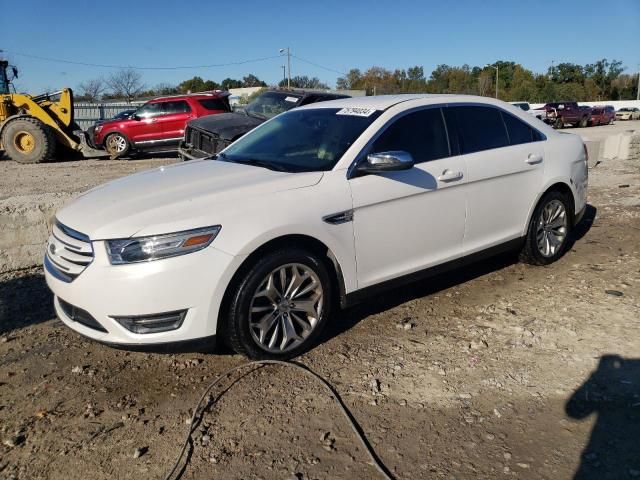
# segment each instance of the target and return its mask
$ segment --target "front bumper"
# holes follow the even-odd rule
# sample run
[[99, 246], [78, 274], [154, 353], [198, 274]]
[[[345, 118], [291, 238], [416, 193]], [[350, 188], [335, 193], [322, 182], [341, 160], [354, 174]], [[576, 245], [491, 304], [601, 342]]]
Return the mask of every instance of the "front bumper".
[[[245, 257], [229, 255], [211, 246], [197, 252], [167, 259], [124, 265], [110, 265], [103, 241], [93, 241], [95, 259], [77, 278], [70, 282], [63, 281], [49, 268], [45, 268], [45, 277], [48, 285], [55, 295], [54, 305], [58, 317], [69, 327], [82, 335], [101, 342], [129, 348], [138, 348], [146, 346], [172, 344], [215, 336], [217, 331], [219, 311], [223, 296], [232, 276]], [[181, 326], [175, 330], [140, 334], [131, 332], [113, 318], [151, 315], [178, 310], [188, 310]], [[102, 328], [91, 327], [91, 322], [75, 320], [62, 309], [61, 300], [89, 314]]]
[[181, 141], [179, 145], [178, 152], [179, 157], [184, 161], [201, 159], [210, 157], [214, 155], [214, 154], [209, 153], [193, 148], [185, 142]]

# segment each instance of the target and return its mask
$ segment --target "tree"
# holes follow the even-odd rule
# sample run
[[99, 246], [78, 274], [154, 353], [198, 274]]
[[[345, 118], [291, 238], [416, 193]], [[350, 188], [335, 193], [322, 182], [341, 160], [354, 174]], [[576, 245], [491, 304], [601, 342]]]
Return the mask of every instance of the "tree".
[[143, 92], [145, 88], [145, 85], [142, 81], [142, 75], [137, 70], [130, 68], [122, 69], [110, 75], [106, 81], [107, 84], [110, 88], [115, 96], [124, 97], [127, 101], [129, 103]]
[[80, 94], [79, 96], [80, 98], [89, 102], [95, 102], [99, 101], [102, 97], [106, 90], [106, 84], [104, 79], [100, 78], [90, 79], [80, 83], [78, 87]]
[[242, 85], [244, 87], [266, 87], [267, 85], [265, 82], [261, 80], [256, 76], [252, 74], [250, 74], [244, 77], [243, 76]]
[[338, 78], [336, 83], [337, 89], [349, 90], [350, 89], [356, 89], [360, 83], [362, 78], [362, 72], [358, 69], [352, 69], [343, 77]]
[[234, 79], [229, 78], [225, 78], [221, 83], [221, 86], [223, 90], [228, 90], [234, 88], [241, 88], [244, 86], [243, 85], [242, 81]]
[[[315, 89], [321, 89], [328, 90], [329, 86], [321, 82], [317, 77], [300, 76], [296, 76], [291, 78], [290, 84], [292, 88]], [[279, 87], [287, 87], [288, 82], [285, 78], [279, 82]]]
[[152, 90], [154, 95], [174, 95], [180, 93], [178, 87], [169, 83], [161, 82], [155, 86]]
[[184, 81], [179, 84], [177, 88], [182, 93], [192, 93], [213, 90], [220, 89], [221, 86], [216, 82], [211, 80], [203, 80], [200, 76], [195, 76], [192, 78]]

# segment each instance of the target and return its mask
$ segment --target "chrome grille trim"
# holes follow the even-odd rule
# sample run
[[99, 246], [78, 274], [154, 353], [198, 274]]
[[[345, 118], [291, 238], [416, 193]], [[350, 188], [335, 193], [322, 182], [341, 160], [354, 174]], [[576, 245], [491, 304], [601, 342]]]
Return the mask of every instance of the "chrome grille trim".
[[83, 272], [86, 267], [93, 261], [94, 253], [92, 245], [88, 236], [82, 233], [72, 229], [56, 221], [52, 229], [52, 233], [47, 243], [44, 264], [46, 269], [54, 276], [59, 279], [68, 283], [72, 281]]

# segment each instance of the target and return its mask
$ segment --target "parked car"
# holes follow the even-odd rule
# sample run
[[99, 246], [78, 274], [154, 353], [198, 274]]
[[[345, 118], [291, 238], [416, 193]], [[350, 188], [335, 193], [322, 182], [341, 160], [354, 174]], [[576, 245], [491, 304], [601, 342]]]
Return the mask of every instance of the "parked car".
[[185, 131], [184, 139], [179, 148], [179, 154], [183, 160], [188, 160], [207, 157], [216, 154], [249, 131], [275, 115], [297, 107], [313, 103], [341, 98], [348, 98], [348, 95], [311, 91], [274, 90], [265, 92], [245, 107], [242, 111], [213, 116], [206, 116], [189, 122]]
[[116, 180], [83, 194], [57, 212], [44, 257], [46, 281], [53, 292], [56, 312], [65, 324], [85, 336], [104, 342], [132, 347], [197, 340], [211, 344], [218, 339], [251, 358], [291, 358], [314, 345], [337, 308], [350, 305], [380, 291], [464, 265], [500, 251], [519, 249], [524, 260], [535, 265], [548, 265], [560, 258], [568, 247], [571, 230], [585, 212], [587, 189], [587, 151], [580, 136], [557, 132], [517, 108], [495, 99], [461, 95], [397, 95], [351, 98], [310, 104], [278, 115], [240, 138], [214, 159], [177, 164]]
[[207, 93], [201, 93], [157, 98], [146, 103], [139, 108], [127, 118], [110, 120], [96, 126], [86, 132], [90, 142], [97, 148], [104, 148], [113, 158], [122, 157], [133, 151], [166, 150], [176, 150], [183, 137], [186, 124], [189, 120], [208, 115], [225, 113], [230, 111], [228, 97], [230, 93], [223, 91], [215, 91]]
[[138, 109], [128, 109], [120, 112], [108, 119], [104, 119], [95, 121], [94, 125], [90, 126], [86, 131], [86, 138], [88, 142], [92, 148], [96, 148], [94, 144], [92, 143], [95, 135], [95, 127], [104, 123], [108, 121], [117, 120], [124, 120], [129, 118]]
[[591, 111], [590, 124], [595, 126], [612, 124], [615, 119], [615, 110], [613, 106], [597, 106], [593, 107]]
[[555, 102], [551, 103], [548, 103], [539, 109], [546, 111], [547, 117], [545, 122], [552, 125], [557, 129], [563, 128], [565, 125], [570, 124], [577, 127], [588, 127], [591, 111], [590, 107], [582, 107], [578, 106], [577, 102]]
[[618, 110], [615, 115], [616, 120], [636, 120], [640, 119], [640, 108], [632, 107], [625, 107]]
[[509, 102], [513, 105], [532, 115], [540, 120], [545, 121], [546, 117], [546, 110], [533, 110], [528, 102]]

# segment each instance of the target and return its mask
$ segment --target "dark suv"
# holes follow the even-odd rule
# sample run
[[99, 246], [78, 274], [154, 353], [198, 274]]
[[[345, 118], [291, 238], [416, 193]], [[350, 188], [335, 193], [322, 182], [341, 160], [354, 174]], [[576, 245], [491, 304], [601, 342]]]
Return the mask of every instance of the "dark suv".
[[199, 117], [230, 112], [230, 107], [228, 97], [230, 92], [222, 91], [214, 91], [192, 94], [157, 98], [150, 101], [140, 107], [127, 118], [110, 120], [95, 126], [88, 133], [90, 142], [98, 148], [103, 148], [114, 158], [125, 156], [132, 151], [167, 150], [176, 150], [184, 135], [185, 127], [188, 121]]
[[179, 154], [183, 160], [188, 160], [209, 157], [218, 153], [240, 137], [262, 123], [278, 114], [296, 107], [313, 103], [341, 98], [346, 98], [350, 96], [341, 94], [307, 91], [273, 90], [265, 92], [244, 108], [241, 112], [207, 116], [189, 122], [186, 128], [183, 142], [180, 143]]

